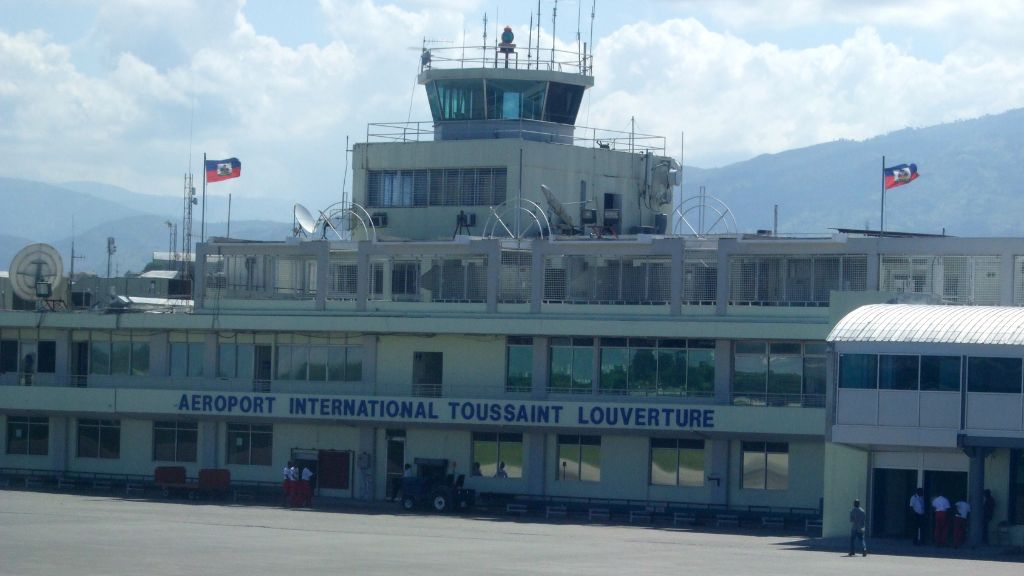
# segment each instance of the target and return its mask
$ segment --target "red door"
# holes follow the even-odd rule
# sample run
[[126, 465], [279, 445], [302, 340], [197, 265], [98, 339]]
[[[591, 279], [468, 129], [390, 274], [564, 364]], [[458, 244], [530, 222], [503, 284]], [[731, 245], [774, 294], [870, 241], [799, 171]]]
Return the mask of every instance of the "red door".
[[321, 450], [318, 455], [319, 489], [336, 489], [349, 490], [350, 486], [352, 451]]

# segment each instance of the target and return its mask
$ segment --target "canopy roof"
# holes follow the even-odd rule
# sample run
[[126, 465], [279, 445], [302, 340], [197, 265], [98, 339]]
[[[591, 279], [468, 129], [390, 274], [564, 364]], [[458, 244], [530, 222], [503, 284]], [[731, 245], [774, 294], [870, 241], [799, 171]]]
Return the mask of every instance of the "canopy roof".
[[851, 312], [838, 322], [826, 339], [830, 342], [904, 342], [969, 344], [1024, 345], [1024, 307], [952, 306], [940, 305], [876, 304], [861, 307]]

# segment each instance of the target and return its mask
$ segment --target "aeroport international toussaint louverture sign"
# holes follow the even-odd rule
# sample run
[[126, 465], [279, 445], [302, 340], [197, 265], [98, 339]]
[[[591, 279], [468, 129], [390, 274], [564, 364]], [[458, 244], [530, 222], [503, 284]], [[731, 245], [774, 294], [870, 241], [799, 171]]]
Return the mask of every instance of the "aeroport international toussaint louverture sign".
[[546, 401], [500, 401], [371, 397], [327, 397], [263, 394], [181, 393], [176, 408], [178, 414], [264, 417], [298, 419], [339, 419], [355, 421], [382, 421], [402, 423], [520, 425], [533, 426], [623, 428], [674, 430], [711, 429], [715, 427], [715, 408], [659, 404], [589, 403]]

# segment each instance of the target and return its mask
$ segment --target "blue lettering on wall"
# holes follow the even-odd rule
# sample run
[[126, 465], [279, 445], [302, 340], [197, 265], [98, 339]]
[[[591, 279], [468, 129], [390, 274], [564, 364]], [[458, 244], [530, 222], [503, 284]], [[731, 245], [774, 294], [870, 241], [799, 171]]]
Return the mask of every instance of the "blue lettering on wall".
[[[554, 403], [508, 402], [478, 400], [456, 401], [446, 401], [445, 421], [453, 422], [530, 425], [566, 425], [583, 427], [709, 429], [715, 427], [715, 410], [706, 408], [646, 406], [596, 405], [577, 406], [576, 421], [562, 419], [562, 412], [567, 406]], [[287, 415], [301, 417], [317, 417], [424, 421], [441, 419], [436, 401], [379, 398], [367, 399], [304, 396], [287, 398]], [[274, 415], [276, 397], [272, 395], [249, 394], [243, 395], [200, 393], [180, 395], [177, 405], [178, 412], [236, 414]]]

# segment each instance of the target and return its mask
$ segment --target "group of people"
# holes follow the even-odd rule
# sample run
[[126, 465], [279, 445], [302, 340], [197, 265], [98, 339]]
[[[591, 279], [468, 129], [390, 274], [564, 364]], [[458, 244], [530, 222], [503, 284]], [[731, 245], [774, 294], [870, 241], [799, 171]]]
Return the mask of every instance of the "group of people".
[[[940, 493], [930, 502], [934, 512], [933, 533], [934, 542], [938, 547], [947, 546], [960, 547], [965, 543], [971, 507], [967, 499], [962, 498], [952, 505], [944, 495]], [[867, 516], [859, 500], [854, 500], [849, 516], [851, 530], [849, 556], [854, 556], [858, 548], [863, 556], [867, 556], [867, 548], [865, 535]], [[918, 545], [923, 543], [926, 532], [926, 507], [923, 489], [918, 487], [910, 499], [909, 506], [913, 513], [913, 544]], [[984, 520], [982, 532], [982, 541], [988, 544], [988, 527], [995, 510], [995, 501], [990, 491], [985, 488], [983, 498], [983, 508]]]
[[300, 471], [293, 461], [289, 461], [283, 469], [283, 507], [312, 507], [312, 496], [313, 492], [312, 479], [314, 474], [308, 465], [304, 465]]
[[[930, 503], [934, 512], [933, 539], [935, 545], [941, 547], [951, 545], [956, 548], [962, 546], [966, 539], [968, 523], [968, 519], [971, 513], [971, 506], [964, 497], [953, 504], [940, 492]], [[909, 505], [913, 513], [914, 529], [913, 545], [922, 545], [926, 532], [926, 510], [923, 490], [919, 487], [912, 496]], [[984, 543], [988, 543], [988, 526], [994, 514], [995, 502], [990, 490], [985, 489], [983, 499], [983, 513], [984, 517], [982, 539]]]
[[[495, 478], [508, 478], [509, 476], [507, 471], [505, 461], [500, 461], [494, 475]], [[471, 471], [471, 476], [483, 476], [480, 462], [474, 462]]]

